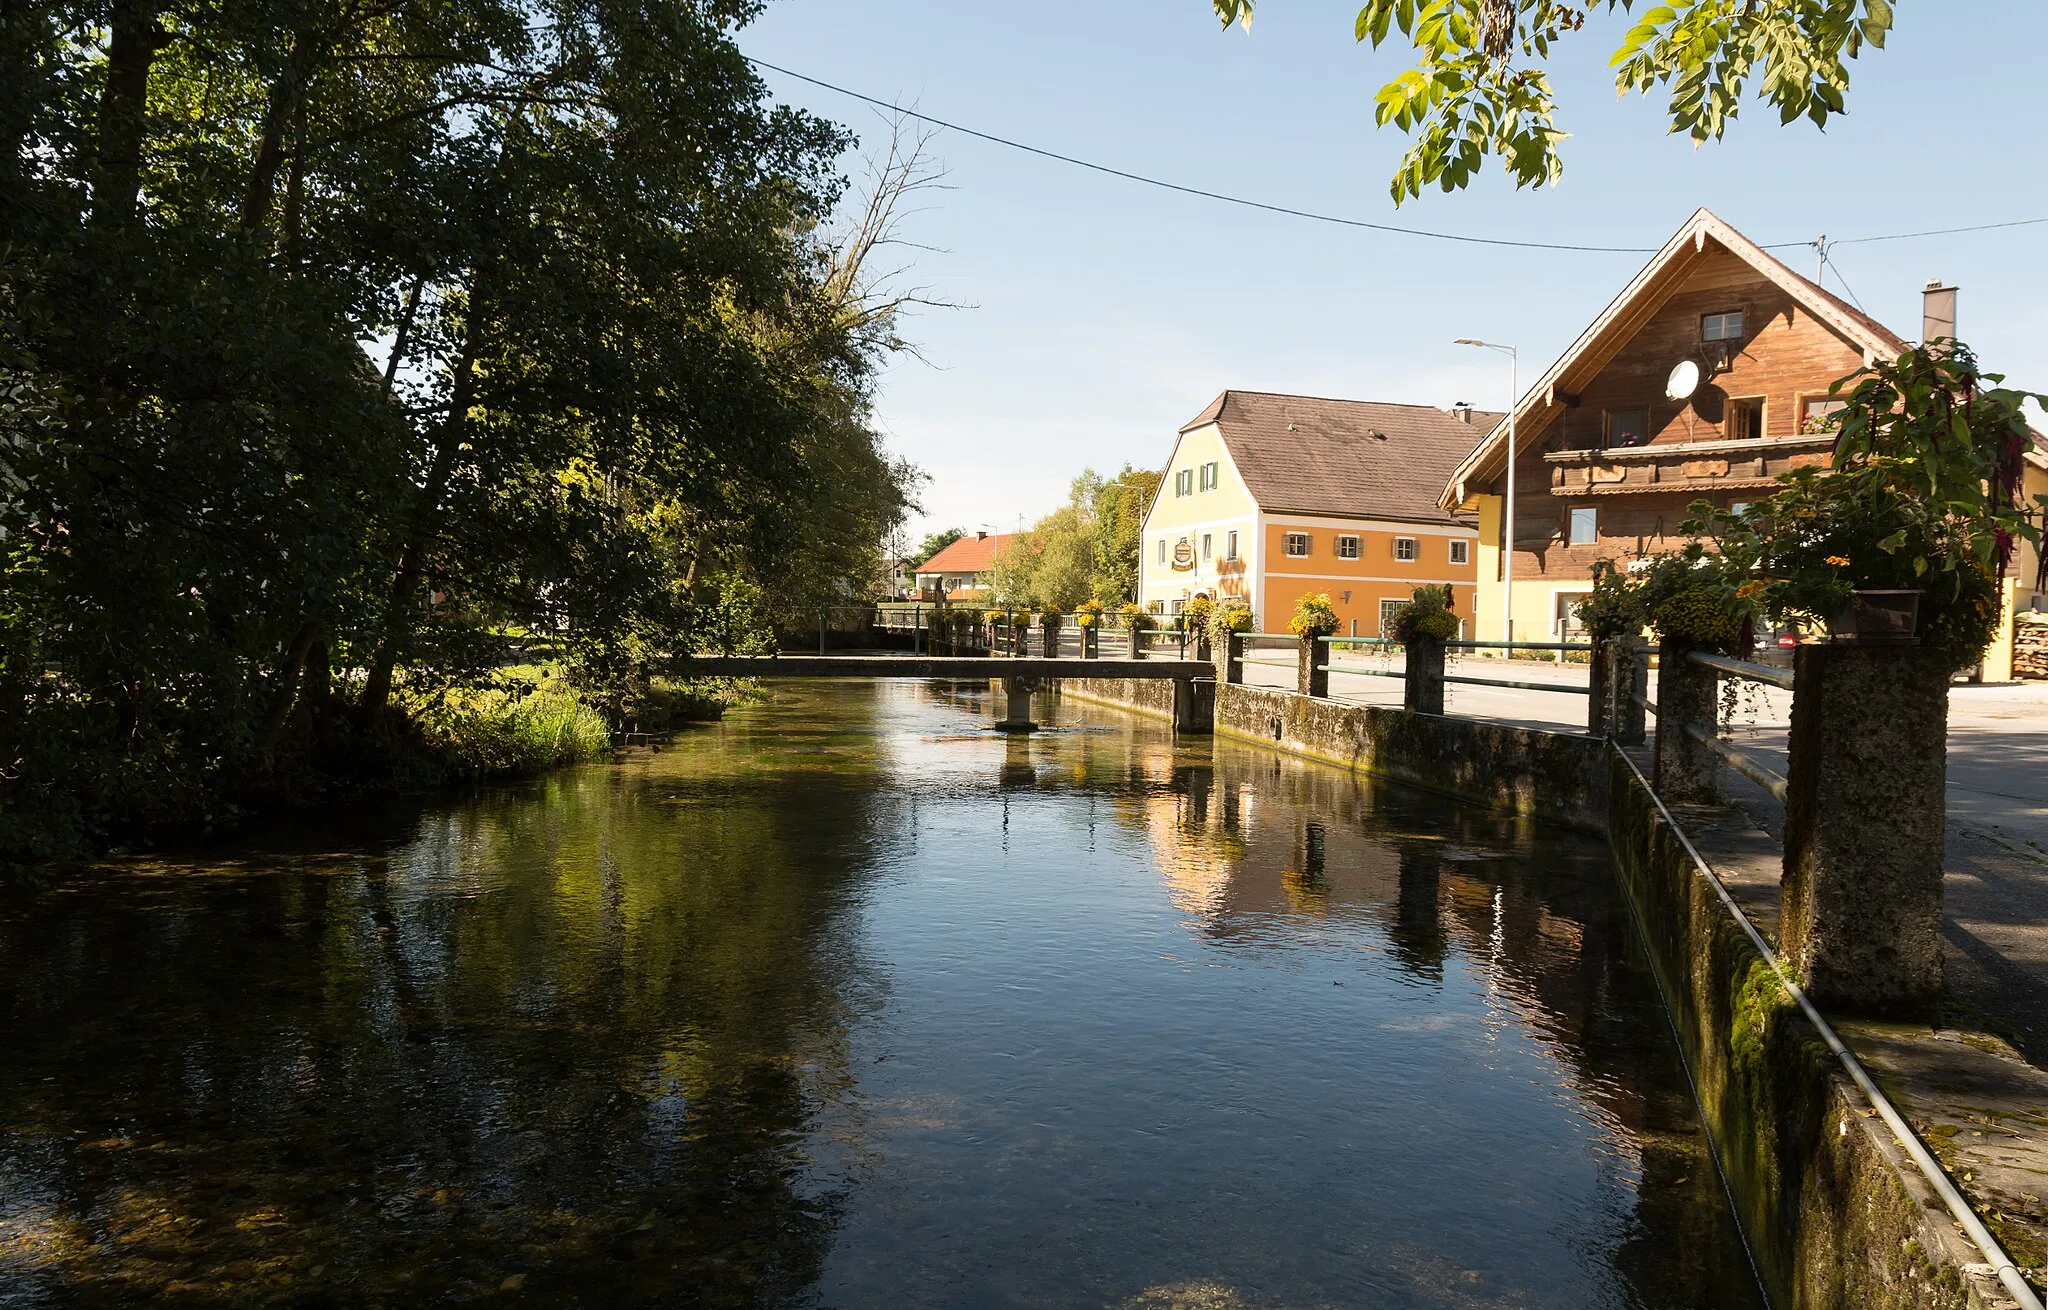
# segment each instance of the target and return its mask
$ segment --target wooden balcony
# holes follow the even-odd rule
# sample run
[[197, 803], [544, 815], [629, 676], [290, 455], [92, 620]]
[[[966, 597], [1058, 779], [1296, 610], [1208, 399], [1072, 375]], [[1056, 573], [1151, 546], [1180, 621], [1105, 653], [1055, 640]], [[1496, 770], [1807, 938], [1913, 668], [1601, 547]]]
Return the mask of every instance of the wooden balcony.
[[1682, 492], [1695, 495], [1718, 490], [1755, 490], [1775, 487], [1777, 475], [1801, 467], [1827, 467], [1835, 438], [1830, 434], [1746, 440], [1712, 440], [1590, 450], [1549, 451], [1542, 457], [1550, 472], [1550, 489], [1553, 495], [1580, 496]]

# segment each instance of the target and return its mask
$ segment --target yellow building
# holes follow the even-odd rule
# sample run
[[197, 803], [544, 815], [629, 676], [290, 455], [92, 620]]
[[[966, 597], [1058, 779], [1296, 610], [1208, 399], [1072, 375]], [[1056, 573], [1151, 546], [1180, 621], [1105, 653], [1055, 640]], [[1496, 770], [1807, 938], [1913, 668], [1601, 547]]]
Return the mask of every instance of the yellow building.
[[1469, 621], [1474, 615], [1477, 527], [1470, 516], [1441, 509], [1436, 502], [1449, 473], [1499, 416], [1457, 410], [1227, 390], [1182, 429], [1144, 526], [1139, 601], [1155, 614], [1173, 614], [1195, 596], [1242, 599], [1252, 607], [1261, 631], [1283, 631], [1298, 599], [1309, 592], [1329, 593], [1348, 634], [1378, 636], [1391, 613], [1422, 583], [1451, 585], [1454, 611]]

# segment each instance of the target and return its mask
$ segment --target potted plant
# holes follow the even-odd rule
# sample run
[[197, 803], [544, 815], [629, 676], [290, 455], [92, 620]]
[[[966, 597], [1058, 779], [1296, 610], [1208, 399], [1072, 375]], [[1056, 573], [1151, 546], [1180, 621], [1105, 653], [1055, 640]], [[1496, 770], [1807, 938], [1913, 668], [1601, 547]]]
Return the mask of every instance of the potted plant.
[[1396, 612], [1393, 624], [1393, 637], [1404, 645], [1412, 644], [1417, 638], [1442, 642], [1455, 638], [1458, 631], [1458, 619], [1451, 607], [1453, 602], [1452, 590], [1448, 584], [1422, 584], [1413, 589], [1410, 601], [1402, 605]]
[[1317, 659], [1321, 639], [1335, 633], [1341, 622], [1328, 593], [1306, 593], [1298, 600], [1289, 627], [1298, 639], [1298, 689], [1302, 694], [1315, 697], [1327, 697], [1328, 671]]
[[1642, 617], [1661, 639], [1725, 655], [1747, 656], [1753, 642], [1761, 588], [1741, 559], [1724, 554], [1709, 554], [1701, 542], [1691, 542], [1681, 551], [1653, 558], [1632, 586]]
[[1210, 658], [1211, 645], [1210, 634], [1210, 622], [1215, 610], [1215, 604], [1209, 597], [1198, 595], [1184, 604], [1180, 617], [1184, 629], [1193, 636], [1195, 648], [1194, 658], [1206, 661]]
[[1091, 599], [1082, 602], [1074, 608], [1073, 616], [1077, 627], [1084, 629], [1093, 629], [1099, 627], [1104, 607], [1098, 602]]
[[1975, 663], [1998, 631], [2003, 576], [2019, 543], [2042, 539], [2034, 515], [2020, 505], [2023, 459], [2033, 440], [2021, 407], [2031, 394], [1998, 387], [2001, 376], [1981, 373], [1966, 346], [1947, 343], [1910, 350], [1835, 386], [1846, 402], [1836, 414], [1838, 436], [1830, 469], [1801, 468], [1781, 477], [1782, 488], [1737, 514], [1697, 503], [1685, 530], [1713, 534], [1723, 554], [1747, 568], [1762, 613], [1822, 634], [1819, 640], [1852, 644], [1918, 644], [1954, 670]]

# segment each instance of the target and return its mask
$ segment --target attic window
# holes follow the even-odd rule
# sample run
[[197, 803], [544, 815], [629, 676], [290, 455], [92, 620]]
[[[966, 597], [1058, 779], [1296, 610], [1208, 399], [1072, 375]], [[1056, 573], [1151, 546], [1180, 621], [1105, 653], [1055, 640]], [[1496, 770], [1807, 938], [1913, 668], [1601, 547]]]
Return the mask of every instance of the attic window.
[[1744, 328], [1744, 311], [1737, 310], [1704, 315], [1701, 324], [1701, 338], [1702, 342], [1738, 341], [1742, 339]]

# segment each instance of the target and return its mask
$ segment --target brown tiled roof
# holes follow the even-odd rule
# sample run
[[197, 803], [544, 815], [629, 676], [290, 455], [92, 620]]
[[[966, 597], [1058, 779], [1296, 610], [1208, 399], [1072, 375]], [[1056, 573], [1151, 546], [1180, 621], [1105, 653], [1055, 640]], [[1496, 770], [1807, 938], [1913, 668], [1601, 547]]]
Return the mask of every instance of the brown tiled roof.
[[984, 572], [992, 569], [998, 550], [1014, 539], [1016, 534], [997, 534], [986, 536], [969, 536], [955, 541], [915, 568], [917, 573], [953, 573], [968, 574]]
[[1478, 410], [1468, 424], [1454, 412], [1428, 406], [1340, 400], [1232, 390], [1223, 393], [1181, 431], [1215, 423], [1242, 479], [1263, 510], [1334, 517], [1446, 523], [1466, 521], [1440, 508], [1438, 502], [1448, 475], [1502, 416]]

